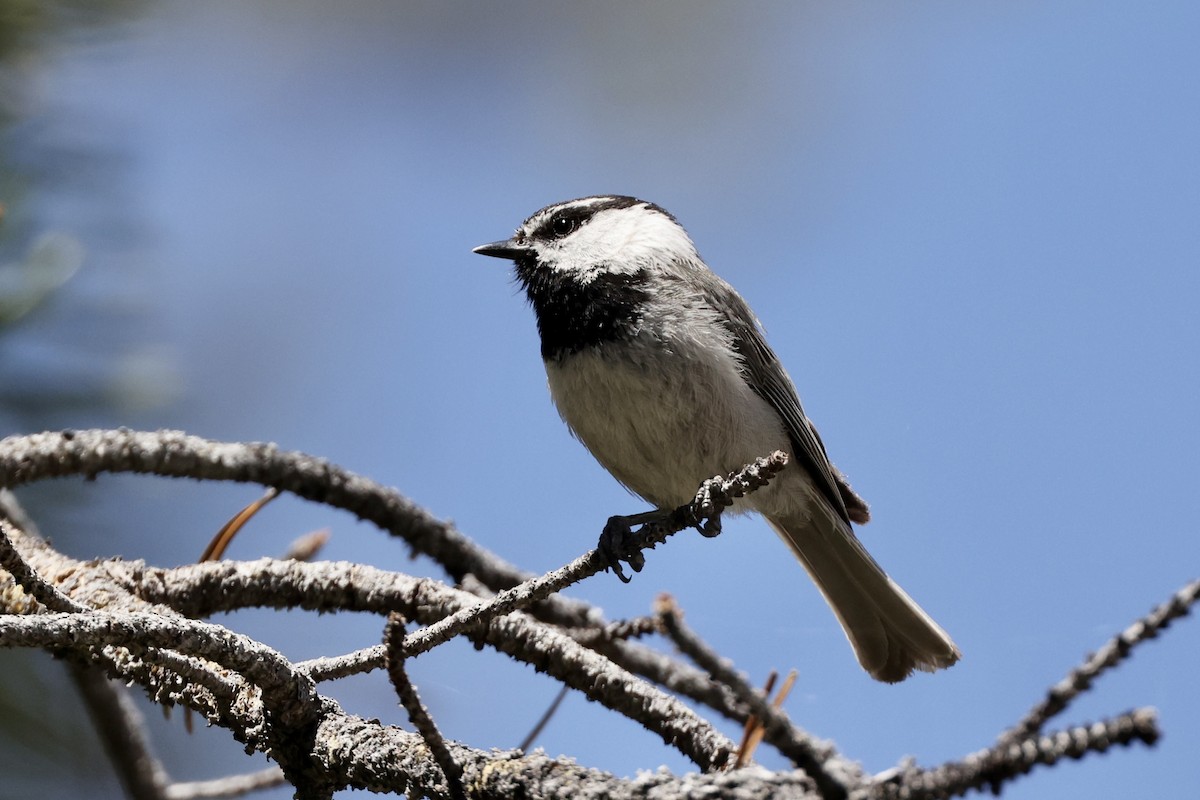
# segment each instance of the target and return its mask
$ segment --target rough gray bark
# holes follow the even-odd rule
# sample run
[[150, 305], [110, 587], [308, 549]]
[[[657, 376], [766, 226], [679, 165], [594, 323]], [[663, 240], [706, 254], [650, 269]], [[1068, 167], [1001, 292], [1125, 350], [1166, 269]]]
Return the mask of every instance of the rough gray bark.
[[[1189, 585], [1074, 671], [992, 748], [930, 770], [907, 764], [875, 777], [768, 705], [735, 668], [712, 651], [667, 608], [655, 618], [609, 622], [591, 605], [554, 594], [608, 566], [595, 550], [542, 577], [524, 574], [392, 490], [311, 456], [280, 451], [272, 445], [211, 442], [176, 432], [141, 433], [121, 430], [50, 433], [0, 440], [0, 489], [60, 476], [121, 472], [252, 482], [344, 509], [398, 537], [445, 568], [451, 584], [353, 564], [264, 559], [247, 562], [212, 562], [171, 569], [118, 560], [80, 561], [60, 554], [40, 539], [8, 495], [0, 501], [0, 646], [46, 648], [72, 661], [94, 707], [105, 709], [104, 736], [130, 794], [140, 799], [231, 796], [285, 780], [301, 798], [322, 798], [343, 787], [435, 797], [778, 798], [941, 798], [1000, 786], [1035, 767], [1137, 741], [1152, 744], [1159, 734], [1153, 711], [1142, 709], [1089, 725], [1044, 734], [1042, 729], [1100, 674], [1189, 610], [1200, 594], [1200, 581]], [[627, 779], [537, 754], [478, 750], [442, 739], [404, 675], [403, 662], [460, 636], [530, 664], [659, 735], [695, 762], [698, 772], [680, 776], [661, 771]], [[184, 705], [275, 761], [280, 770], [190, 784], [172, 783], [141, 737], [136, 713], [123, 712], [117, 688], [95, 680], [98, 673], [139, 686], [159, 703]], [[198, 618], [246, 607], [363, 611], [391, 619], [385, 644], [296, 664], [262, 643]], [[411, 733], [349, 714], [319, 690], [322, 682], [387, 666], [419, 732]], [[781, 453], [698, 487], [697, 502], [678, 510], [669, 525], [645, 531], [639, 546], [651, 546], [677, 530], [715, 519], [732, 498], [763, 484], [787, 462]], [[795, 770], [728, 769], [735, 746], [698, 713], [697, 708], [743, 723], [752, 715], [761, 721], [764, 741], [792, 760]], [[655, 631], [667, 636], [695, 662], [693, 666], [632, 639]], [[400, 619], [419, 627], [406, 633]]]

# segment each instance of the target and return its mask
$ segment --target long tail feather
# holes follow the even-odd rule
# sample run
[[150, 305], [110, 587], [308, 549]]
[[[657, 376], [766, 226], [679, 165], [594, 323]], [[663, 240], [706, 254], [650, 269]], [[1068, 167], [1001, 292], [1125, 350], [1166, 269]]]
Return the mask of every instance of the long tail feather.
[[889, 683], [901, 681], [917, 669], [930, 672], [953, 665], [960, 657], [960, 652], [948, 635], [877, 564], [844, 521], [825, 509], [814, 509], [814, 517], [806, 519], [772, 519], [771, 524], [803, 564], [840, 621], [862, 667], [875, 679]]

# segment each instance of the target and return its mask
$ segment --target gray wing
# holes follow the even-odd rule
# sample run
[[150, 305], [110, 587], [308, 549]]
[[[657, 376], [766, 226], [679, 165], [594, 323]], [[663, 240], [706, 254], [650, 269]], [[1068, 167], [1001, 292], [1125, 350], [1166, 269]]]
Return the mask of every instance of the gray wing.
[[845, 521], [865, 522], [870, 517], [866, 505], [831, 463], [816, 429], [805, 415], [795, 389], [778, 358], [766, 341], [756, 318], [746, 302], [727, 284], [710, 272], [711, 280], [703, 281], [703, 290], [707, 301], [726, 318], [727, 324], [734, 337], [734, 347], [743, 360], [747, 381], [753, 390], [773, 407], [784, 421], [798, 466], [806, 470], [823, 496]]

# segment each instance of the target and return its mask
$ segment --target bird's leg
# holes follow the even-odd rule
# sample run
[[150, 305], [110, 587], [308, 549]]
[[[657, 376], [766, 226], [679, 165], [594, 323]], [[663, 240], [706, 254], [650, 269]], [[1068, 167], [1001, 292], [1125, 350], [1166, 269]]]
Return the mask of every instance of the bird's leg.
[[626, 576], [620, 563], [625, 560], [634, 572], [641, 572], [646, 559], [637, 545], [637, 538], [632, 530], [633, 526], [664, 522], [672, 512], [660, 509], [627, 516], [616, 515], [609, 518], [600, 537], [597, 548], [606, 558], [613, 571], [622, 582], [627, 583], [632, 579]]
[[721, 513], [722, 508], [713, 504], [712, 497], [714, 483], [718, 486], [723, 485], [721, 477], [717, 476], [702, 483], [689, 509], [696, 521], [692, 526], [703, 536], [707, 538], [714, 538], [722, 532]]

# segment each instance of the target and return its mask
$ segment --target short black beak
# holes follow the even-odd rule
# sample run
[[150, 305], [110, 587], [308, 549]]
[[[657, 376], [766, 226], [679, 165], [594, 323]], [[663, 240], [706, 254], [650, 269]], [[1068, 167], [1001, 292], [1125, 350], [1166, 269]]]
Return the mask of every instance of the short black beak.
[[511, 239], [486, 244], [473, 248], [472, 252], [487, 256], [517, 260], [529, 252], [528, 246]]

